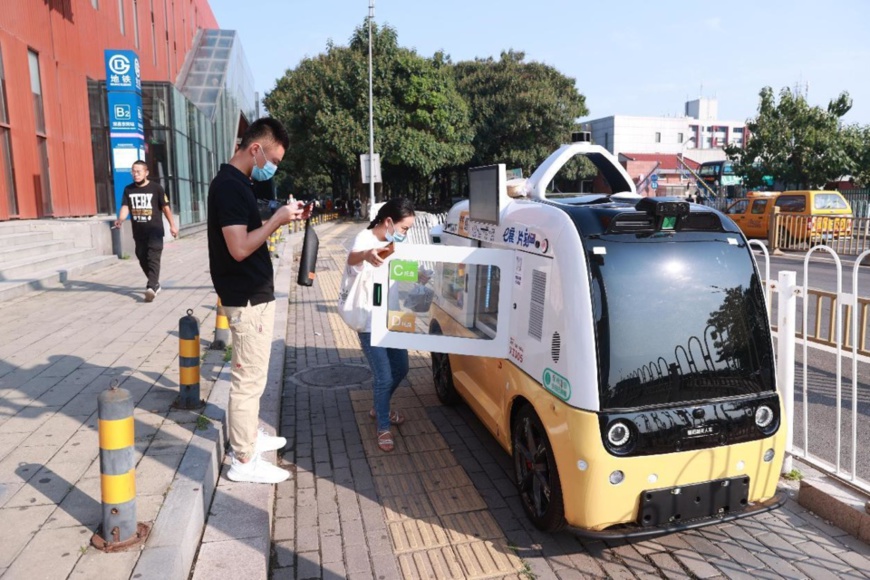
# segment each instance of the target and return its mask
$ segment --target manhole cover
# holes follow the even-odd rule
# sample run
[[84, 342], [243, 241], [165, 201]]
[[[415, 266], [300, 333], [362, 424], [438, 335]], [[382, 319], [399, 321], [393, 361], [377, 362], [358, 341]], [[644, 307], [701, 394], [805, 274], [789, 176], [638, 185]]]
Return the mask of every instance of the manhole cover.
[[311, 367], [296, 373], [293, 377], [296, 381], [306, 386], [323, 388], [356, 386], [371, 380], [371, 372], [367, 366], [359, 365], [340, 364], [338, 365], [327, 365]]

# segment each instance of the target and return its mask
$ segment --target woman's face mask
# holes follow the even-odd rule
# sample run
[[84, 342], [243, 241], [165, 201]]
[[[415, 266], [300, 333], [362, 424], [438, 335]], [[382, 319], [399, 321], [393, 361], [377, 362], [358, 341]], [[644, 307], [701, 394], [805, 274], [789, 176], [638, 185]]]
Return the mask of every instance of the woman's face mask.
[[[396, 231], [395, 225], [391, 219], [391, 224], [385, 234], [386, 240], [390, 242], [400, 243], [406, 240], [407, 235]], [[392, 232], [389, 230], [392, 229]]]
[[254, 155], [255, 164], [252, 170], [251, 178], [256, 181], [267, 181], [273, 177], [277, 170], [277, 166], [266, 158], [266, 157], [261, 144], [259, 150], [265, 161], [263, 168], [258, 166], [256, 152]]

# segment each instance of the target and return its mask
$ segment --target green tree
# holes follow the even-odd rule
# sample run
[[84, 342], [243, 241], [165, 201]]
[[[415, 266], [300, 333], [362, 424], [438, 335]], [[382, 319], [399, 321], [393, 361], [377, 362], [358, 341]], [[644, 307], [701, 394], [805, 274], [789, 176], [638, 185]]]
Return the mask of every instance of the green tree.
[[786, 88], [780, 91], [778, 103], [771, 87], [761, 89], [758, 116], [747, 121], [749, 137], [744, 149], [727, 145], [725, 152], [734, 164], [735, 172], [742, 176], [747, 187], [761, 186], [763, 175], [770, 175], [787, 187], [803, 189], [820, 186], [846, 172], [852, 165], [846, 141], [843, 137], [840, 120], [851, 108], [852, 102], [847, 92], [841, 93], [838, 98], [831, 101], [826, 109], [808, 104], [804, 95]]
[[866, 187], [870, 187], [870, 126], [849, 125], [843, 129], [843, 136], [848, 157], [852, 162], [848, 172], [847, 173], [852, 175], [857, 186], [862, 188]]
[[511, 50], [503, 53], [498, 61], [491, 58], [460, 62], [455, 65], [457, 87], [470, 106], [472, 127], [474, 131], [474, 154], [469, 163], [473, 166], [504, 162], [510, 168], [522, 168], [526, 176], [559, 145], [568, 142], [577, 118], [588, 114], [584, 96], [576, 90], [574, 79], [565, 76], [551, 66], [536, 62], [524, 62], [525, 54]]
[[[413, 50], [399, 47], [396, 31], [388, 26], [374, 26], [372, 32], [375, 151], [380, 153], [385, 196], [404, 195], [414, 198], [417, 192], [427, 190], [431, 176], [439, 170], [467, 162], [472, 153], [468, 107], [457, 91], [447, 60], [440, 53], [431, 58], [422, 57]], [[291, 135], [291, 145], [285, 156], [284, 166], [293, 177], [294, 185], [301, 190], [322, 191], [327, 183], [334, 196], [341, 197], [361, 188], [359, 154], [368, 152], [368, 22], [355, 29], [347, 48], [328, 44], [326, 53], [302, 61], [295, 69], [287, 71], [264, 101], [269, 113], [283, 122]]]

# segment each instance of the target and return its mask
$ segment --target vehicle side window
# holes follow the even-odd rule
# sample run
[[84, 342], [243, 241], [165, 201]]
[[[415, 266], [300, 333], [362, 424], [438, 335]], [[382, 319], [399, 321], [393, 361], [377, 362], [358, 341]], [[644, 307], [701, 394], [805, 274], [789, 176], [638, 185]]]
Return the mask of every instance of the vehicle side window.
[[765, 199], [761, 200], [754, 200], [751, 211], [752, 214], [764, 214], [767, 205], [769, 200]]
[[831, 210], [848, 209], [848, 205], [844, 199], [838, 194], [830, 193], [832, 194], [817, 194], [814, 199], [814, 209], [820, 209]]
[[801, 195], [788, 195], [786, 196], [779, 196], [775, 203], [776, 207], [780, 208], [782, 212], [793, 213], [803, 213], [806, 209], [806, 198]]
[[743, 214], [746, 210], [748, 204], [748, 200], [742, 200], [737, 202], [731, 206], [727, 209], [727, 214], [733, 215], [736, 214]]

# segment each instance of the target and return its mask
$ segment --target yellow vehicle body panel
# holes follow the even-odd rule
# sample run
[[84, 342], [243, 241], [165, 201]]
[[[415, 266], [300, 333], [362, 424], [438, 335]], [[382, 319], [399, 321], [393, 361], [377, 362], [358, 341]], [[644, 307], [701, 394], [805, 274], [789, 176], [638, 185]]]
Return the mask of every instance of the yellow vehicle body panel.
[[[635, 457], [616, 457], [607, 452], [603, 446], [597, 413], [572, 408], [545, 390], [541, 385], [508, 361], [503, 362], [504, 376], [510, 384], [509, 392], [510, 402], [504, 406], [502, 437], [498, 441], [510, 451], [510, 426], [511, 406], [524, 399], [532, 404], [546, 430], [555, 457], [564, 498], [565, 517], [569, 525], [590, 530], [601, 530], [616, 524], [637, 522], [643, 491], [683, 486], [715, 480], [743, 476], [750, 477], [750, 502], [762, 501], [775, 496], [784, 454], [786, 429], [784, 422], [773, 436], [755, 441], [705, 449]], [[610, 473], [621, 470], [626, 478], [617, 486], [609, 482]], [[762, 461], [765, 451], [772, 448], [776, 452], [771, 462]], [[577, 466], [581, 460], [587, 465], [584, 471]], [[743, 506], [734, 506], [734, 512], [740, 512]]]

